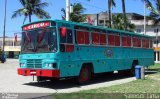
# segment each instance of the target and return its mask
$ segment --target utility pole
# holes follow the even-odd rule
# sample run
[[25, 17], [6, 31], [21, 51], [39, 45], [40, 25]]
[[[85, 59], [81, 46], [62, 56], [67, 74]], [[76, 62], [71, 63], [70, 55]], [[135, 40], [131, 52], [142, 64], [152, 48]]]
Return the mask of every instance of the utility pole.
[[3, 63], [6, 61], [4, 48], [5, 46], [5, 39], [6, 25], [6, 12], [7, 0], [5, 0], [4, 5], [4, 25], [3, 38], [3, 42], [2, 51], [2, 55], [0, 57], [1, 57], [0, 61]]
[[5, 38], [6, 26], [6, 10], [7, 0], [5, 0], [5, 6], [4, 10], [5, 8], [4, 13], [4, 25], [3, 38], [3, 45], [2, 50], [4, 55], [4, 50], [5, 42]]
[[144, 35], [146, 35], [146, 0], [144, 0]]
[[66, 0], [66, 21], [69, 21], [70, 19], [70, 0]]
[[158, 27], [156, 30], [156, 63], [158, 63], [158, 42], [159, 44], [158, 39]]

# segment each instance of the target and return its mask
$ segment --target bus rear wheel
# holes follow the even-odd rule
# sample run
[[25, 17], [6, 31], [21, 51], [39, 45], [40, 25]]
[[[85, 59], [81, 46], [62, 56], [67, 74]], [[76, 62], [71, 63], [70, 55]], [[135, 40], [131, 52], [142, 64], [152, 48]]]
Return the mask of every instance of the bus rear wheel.
[[89, 67], [85, 66], [86, 67], [82, 67], [82, 68], [79, 75], [78, 79], [78, 83], [81, 84], [85, 84], [89, 82], [91, 78], [91, 69]]

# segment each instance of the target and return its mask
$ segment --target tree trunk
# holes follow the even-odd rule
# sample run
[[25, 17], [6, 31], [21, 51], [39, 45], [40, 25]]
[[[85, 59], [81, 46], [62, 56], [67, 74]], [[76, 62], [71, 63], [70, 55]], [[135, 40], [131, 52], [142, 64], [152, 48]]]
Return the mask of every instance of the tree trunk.
[[125, 2], [125, 0], [122, 0], [122, 8], [123, 12], [124, 24], [124, 28], [126, 31], [127, 27], [126, 16], [126, 15]]
[[108, 0], [108, 11], [109, 23], [109, 28], [111, 28], [111, 0]]
[[29, 15], [29, 21], [31, 24], [31, 15]]

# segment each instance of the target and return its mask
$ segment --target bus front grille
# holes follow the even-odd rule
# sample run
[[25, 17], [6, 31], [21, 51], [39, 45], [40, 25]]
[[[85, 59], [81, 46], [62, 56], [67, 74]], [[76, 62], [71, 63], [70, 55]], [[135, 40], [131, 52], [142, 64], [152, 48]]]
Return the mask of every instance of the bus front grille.
[[38, 59], [34, 59], [32, 60], [27, 60], [27, 67], [30, 68], [42, 68], [42, 60]]

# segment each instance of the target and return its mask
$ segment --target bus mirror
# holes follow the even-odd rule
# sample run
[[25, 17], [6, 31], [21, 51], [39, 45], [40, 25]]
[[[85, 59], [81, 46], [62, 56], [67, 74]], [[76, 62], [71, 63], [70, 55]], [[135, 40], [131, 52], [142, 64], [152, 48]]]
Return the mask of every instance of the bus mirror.
[[61, 36], [64, 37], [66, 36], [66, 27], [61, 27]]

